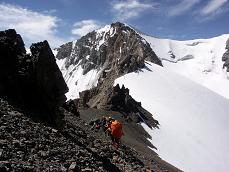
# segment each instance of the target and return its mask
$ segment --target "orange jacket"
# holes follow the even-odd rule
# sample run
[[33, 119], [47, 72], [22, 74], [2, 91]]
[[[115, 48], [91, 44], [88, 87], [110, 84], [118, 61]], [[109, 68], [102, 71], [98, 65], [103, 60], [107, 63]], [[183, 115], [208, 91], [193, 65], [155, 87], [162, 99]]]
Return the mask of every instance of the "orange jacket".
[[111, 133], [111, 135], [115, 138], [116, 138], [120, 139], [124, 134], [122, 130], [122, 125], [119, 121], [115, 120], [116, 121], [113, 121], [109, 127], [109, 129]]

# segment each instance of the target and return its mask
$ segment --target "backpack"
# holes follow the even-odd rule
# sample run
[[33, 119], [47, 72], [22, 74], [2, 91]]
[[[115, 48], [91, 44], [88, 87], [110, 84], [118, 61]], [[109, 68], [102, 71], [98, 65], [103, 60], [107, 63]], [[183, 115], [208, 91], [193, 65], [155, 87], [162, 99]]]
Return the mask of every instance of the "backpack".
[[111, 135], [115, 138], [119, 138], [118, 139], [122, 137], [123, 133], [122, 128], [122, 124], [118, 121], [116, 120], [112, 122], [110, 127], [111, 131]]

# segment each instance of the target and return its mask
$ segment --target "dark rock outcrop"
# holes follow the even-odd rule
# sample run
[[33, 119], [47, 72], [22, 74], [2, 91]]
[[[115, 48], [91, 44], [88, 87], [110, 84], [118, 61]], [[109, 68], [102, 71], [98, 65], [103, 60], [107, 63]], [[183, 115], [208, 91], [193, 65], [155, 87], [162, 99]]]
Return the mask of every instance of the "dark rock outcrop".
[[54, 108], [63, 105], [63, 104], [66, 100], [65, 94], [68, 90], [67, 86], [59, 69], [56, 63], [55, 58], [49, 46], [47, 41], [46, 41], [34, 44], [30, 47], [32, 55], [33, 61], [34, 71], [36, 83], [37, 90], [46, 106], [50, 108]]
[[222, 57], [222, 61], [224, 61], [223, 68], [227, 67], [226, 68], [228, 73], [229, 71], [229, 38], [226, 43], [226, 48], [225, 46], [226, 51], [223, 55]]
[[[118, 83], [117, 85], [111, 88], [112, 89], [107, 89], [105, 93], [101, 92], [105, 94], [98, 94], [100, 89], [99, 87], [96, 87], [90, 90], [86, 90], [82, 92], [79, 93], [80, 97], [81, 98], [74, 100], [78, 102], [78, 106], [81, 107], [95, 107], [92, 105], [96, 104], [96, 108], [101, 109], [112, 111], [117, 111], [122, 113], [124, 118], [127, 119], [134, 119], [135, 123], [142, 122], [143, 122], [147, 124], [150, 128], [154, 127], [158, 128], [159, 122], [152, 117], [154, 116], [142, 107], [140, 102], [135, 101], [129, 94], [129, 89], [122, 85], [121, 89]], [[95, 102], [95, 98], [100, 101], [96, 103]]]
[[57, 59], [62, 59], [66, 57], [69, 57], [71, 55], [72, 47], [73, 43], [72, 42], [68, 42], [70, 43], [67, 43], [63, 45], [60, 46], [60, 48], [58, 48], [58, 54]]
[[69, 101], [68, 99], [68, 101], [64, 103], [63, 108], [69, 112], [75, 115], [75, 116], [79, 116], [80, 115], [78, 109], [78, 102], [76, 105], [75, 101], [70, 99]]
[[24, 43], [20, 35], [17, 34], [15, 30], [11, 29], [10, 30], [2, 31], [0, 33], [0, 95], [4, 95], [2, 96], [8, 95], [12, 97], [16, 98], [19, 96], [20, 92], [20, 88], [18, 88], [18, 84], [20, 79], [19, 64], [22, 59], [25, 55], [26, 51], [24, 47]]
[[31, 45], [31, 49], [32, 55], [26, 54], [23, 41], [21, 37], [15, 30], [12, 29], [10, 30], [0, 32], [0, 96], [5, 96], [12, 101], [17, 105], [25, 109], [39, 112], [43, 112], [44, 116], [35, 116], [42, 119], [46, 118], [51, 121], [55, 118], [55, 114], [57, 109], [65, 102], [66, 98], [64, 94], [68, 91], [67, 86], [59, 69], [55, 61], [55, 58], [49, 46], [47, 41], [42, 42]]
[[226, 48], [228, 51], [229, 47], [229, 38], [226, 43]]

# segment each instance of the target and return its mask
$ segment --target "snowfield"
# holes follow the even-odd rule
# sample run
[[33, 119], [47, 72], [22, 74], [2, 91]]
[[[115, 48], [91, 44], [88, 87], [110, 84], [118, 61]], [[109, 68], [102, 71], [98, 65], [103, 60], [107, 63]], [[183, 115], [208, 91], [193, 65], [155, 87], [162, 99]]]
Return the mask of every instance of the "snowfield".
[[229, 100], [186, 78], [177, 74], [170, 70], [148, 62], [145, 69], [138, 73], [131, 73], [117, 79], [115, 83], [123, 84], [130, 89], [130, 95], [138, 101], [142, 102], [142, 106], [152, 113], [155, 119], [159, 121], [160, 125], [160, 129], [155, 129], [151, 130], [147, 125], [143, 124], [142, 125], [147, 132], [152, 136], [152, 144], [157, 147], [157, 152], [161, 158], [181, 169], [188, 172], [228, 172], [229, 164], [229, 134], [228, 136], [229, 126], [228, 124], [229, 120]]
[[79, 98], [79, 92], [81, 92], [85, 90], [90, 89], [93, 87], [97, 86], [98, 81], [100, 74], [103, 71], [101, 70], [96, 70], [98, 69], [90, 70], [87, 74], [83, 75], [83, 69], [81, 65], [70, 65], [66, 70], [64, 63], [65, 63], [65, 59], [58, 60], [58, 58], [56, 61], [62, 73], [66, 83], [67, 83], [69, 90], [68, 94], [67, 92], [66, 95], [67, 99], [74, 99]]
[[223, 65], [222, 57], [225, 51], [226, 43], [227, 39], [229, 39], [229, 34], [225, 34], [214, 38], [208, 39], [201, 39], [185, 41], [180, 41], [165, 39], [161, 39], [143, 35], [140, 35], [147, 40], [146, 41], [150, 43], [151, 47], [159, 58], [161, 59], [164, 67], [169, 69], [192, 80], [193, 81], [198, 83], [219, 94], [224, 97], [229, 98], [229, 85], [228, 74], [222, 69]]

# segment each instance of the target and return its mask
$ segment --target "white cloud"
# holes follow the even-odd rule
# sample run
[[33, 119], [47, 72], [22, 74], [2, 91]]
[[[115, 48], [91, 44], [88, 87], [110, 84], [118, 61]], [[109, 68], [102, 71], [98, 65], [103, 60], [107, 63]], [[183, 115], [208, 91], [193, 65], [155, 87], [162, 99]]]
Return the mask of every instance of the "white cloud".
[[72, 34], [77, 35], [75, 36], [79, 37], [83, 36], [92, 31], [101, 27], [102, 25], [101, 23], [95, 20], [84, 20], [74, 23], [73, 27], [75, 27], [72, 30]]
[[0, 3], [0, 30], [6, 30], [4, 29], [14, 28], [22, 36], [26, 46], [30, 46], [30, 44], [36, 42], [45, 40], [49, 40], [50, 46], [54, 47], [59, 45], [66, 41], [56, 36], [56, 32], [57, 24], [59, 20], [57, 17], [41, 13], [35, 12], [31, 10], [18, 6], [7, 4], [2, 3], [1, 5]]
[[145, 3], [141, 2], [138, 0], [128, 0], [126, 1], [113, 1], [111, 5], [112, 5], [112, 11], [113, 11], [115, 15], [117, 20], [123, 21], [140, 16], [144, 11], [149, 10], [155, 9], [155, 8], [157, 4], [155, 3]]
[[210, 1], [209, 1], [207, 5], [202, 9], [201, 14], [203, 15], [207, 15], [217, 12], [217, 10], [218, 10], [229, 0], [212, 0]]
[[171, 7], [168, 12], [168, 16], [177, 16], [183, 14], [188, 11], [192, 9], [195, 5], [199, 3], [202, 0], [180, 0], [180, 4], [179, 2], [178, 4]]

